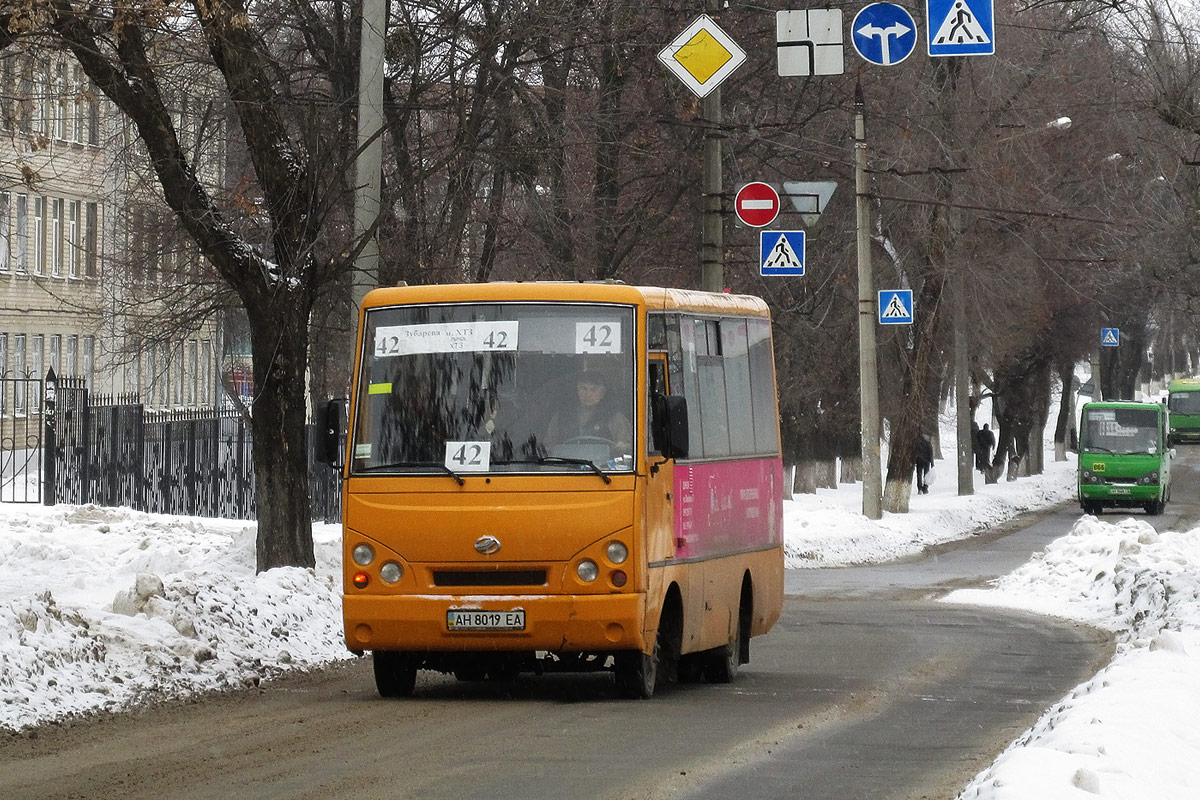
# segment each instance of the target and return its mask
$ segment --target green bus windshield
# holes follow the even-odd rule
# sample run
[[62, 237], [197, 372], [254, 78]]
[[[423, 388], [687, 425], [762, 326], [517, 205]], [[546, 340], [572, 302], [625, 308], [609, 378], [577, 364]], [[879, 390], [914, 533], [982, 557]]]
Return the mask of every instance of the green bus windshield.
[[1161, 447], [1158, 409], [1152, 408], [1087, 408], [1084, 412], [1084, 449], [1088, 451], [1117, 454], [1151, 454], [1159, 452]]

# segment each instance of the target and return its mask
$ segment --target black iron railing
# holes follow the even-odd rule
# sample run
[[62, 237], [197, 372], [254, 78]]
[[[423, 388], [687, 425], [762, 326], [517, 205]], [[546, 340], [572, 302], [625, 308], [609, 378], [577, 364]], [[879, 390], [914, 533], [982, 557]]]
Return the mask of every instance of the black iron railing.
[[[104, 396], [91, 394], [82, 378], [61, 378], [57, 383], [53, 441], [54, 502], [122, 506], [158, 513], [241, 519], [255, 519], [255, 487], [252, 462], [253, 441], [248, 423], [237, 409], [165, 411], [147, 410], [134, 395]], [[340, 482], [338, 473], [314, 461], [313, 426], [309, 426], [310, 491], [314, 518], [333, 522], [340, 518]]]

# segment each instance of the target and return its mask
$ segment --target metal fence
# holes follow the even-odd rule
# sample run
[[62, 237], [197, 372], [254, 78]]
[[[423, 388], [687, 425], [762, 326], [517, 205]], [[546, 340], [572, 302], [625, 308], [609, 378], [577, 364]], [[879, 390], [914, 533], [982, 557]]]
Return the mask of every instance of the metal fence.
[[7, 373], [0, 373], [0, 501], [24, 503], [42, 503], [42, 440], [43, 418], [40, 410], [43, 398], [43, 383], [41, 378], [28, 374]]
[[[123, 506], [155, 513], [243, 519], [255, 519], [255, 487], [252, 462], [253, 439], [246, 419], [235, 409], [160, 411], [147, 410], [133, 395], [94, 396], [81, 378], [59, 378], [53, 399], [55, 403], [48, 470], [53, 477], [53, 502]], [[310, 493], [314, 518], [332, 522], [340, 518], [340, 478], [337, 472], [314, 462], [314, 426], [309, 426]]]

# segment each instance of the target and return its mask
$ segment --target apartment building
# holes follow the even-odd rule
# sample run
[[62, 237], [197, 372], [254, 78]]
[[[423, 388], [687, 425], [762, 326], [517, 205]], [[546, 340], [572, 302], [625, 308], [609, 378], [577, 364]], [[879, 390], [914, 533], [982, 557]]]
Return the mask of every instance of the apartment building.
[[[176, 281], [199, 274], [200, 257], [147, 221], [170, 217], [146, 177], [147, 168], [114, 108], [92, 87], [82, 69], [67, 54], [40, 48], [12, 47], [0, 55], [0, 375], [41, 378], [52, 367], [58, 375], [80, 375], [99, 393], [136, 393], [146, 405], [159, 408], [210, 407], [220, 402], [220, 334], [216, 322], [171, 326], [160, 312]], [[190, 130], [186, 96], [180, 96], [176, 119], [182, 131]], [[38, 404], [10, 397], [8, 403]]]

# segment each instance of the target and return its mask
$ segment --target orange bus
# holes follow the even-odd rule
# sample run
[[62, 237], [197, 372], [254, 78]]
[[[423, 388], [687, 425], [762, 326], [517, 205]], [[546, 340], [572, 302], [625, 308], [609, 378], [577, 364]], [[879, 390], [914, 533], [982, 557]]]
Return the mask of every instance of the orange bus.
[[386, 698], [412, 694], [418, 670], [437, 670], [465, 680], [509, 680], [524, 671], [610, 670], [623, 697], [646, 698], [672, 680], [730, 682], [749, 658], [751, 637], [768, 632], [780, 614], [783, 594], [782, 469], [770, 320], [767, 304], [755, 297], [605, 283], [489, 283], [386, 288], [370, 291], [362, 304], [352, 397], [327, 405], [325, 446], [343, 472], [344, 623], [347, 648], [372, 654], [377, 691]]

